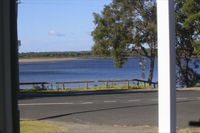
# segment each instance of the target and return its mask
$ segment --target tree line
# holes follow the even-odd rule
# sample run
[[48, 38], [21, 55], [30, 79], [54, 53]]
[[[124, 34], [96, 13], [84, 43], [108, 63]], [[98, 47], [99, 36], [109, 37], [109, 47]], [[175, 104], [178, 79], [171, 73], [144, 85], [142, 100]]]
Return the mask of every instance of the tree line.
[[[112, 0], [111, 4], [105, 6], [101, 13], [94, 13], [94, 20], [95, 28], [92, 33], [93, 39], [95, 43], [92, 49], [93, 49], [94, 54], [102, 57], [111, 56], [114, 58], [115, 64], [118, 67], [122, 67], [129, 57], [130, 53], [135, 53], [138, 55], [143, 56], [150, 60], [149, 69], [148, 81], [152, 81], [155, 61], [157, 54], [157, 37], [156, 0]], [[177, 82], [187, 87], [193, 86], [198, 83], [200, 78], [200, 74], [195, 70], [199, 68], [200, 63], [198, 59], [193, 57], [200, 57], [200, 4], [199, 0], [175, 0], [175, 8], [174, 6], [176, 17], [176, 53], [177, 75]]]
[[92, 52], [90, 51], [77, 51], [79, 52], [71, 51], [72, 52], [66, 51], [68, 52], [33, 52], [19, 53], [19, 58], [53, 58], [68, 57], [92, 57], [94, 56]]
[[[99, 56], [95, 55], [93, 51], [67, 51], [63, 52], [23, 52], [19, 53], [19, 58], [23, 59], [24, 58], [60, 58], [60, 57], [62, 58], [67, 57], [65, 58], [70, 57], [97, 57]], [[131, 53], [131, 52], [127, 55], [130, 57], [136, 57], [140, 56], [140, 55], [136, 53]], [[111, 54], [110, 54], [105, 57], [111, 57]], [[149, 51], [148, 49], [147, 51]]]

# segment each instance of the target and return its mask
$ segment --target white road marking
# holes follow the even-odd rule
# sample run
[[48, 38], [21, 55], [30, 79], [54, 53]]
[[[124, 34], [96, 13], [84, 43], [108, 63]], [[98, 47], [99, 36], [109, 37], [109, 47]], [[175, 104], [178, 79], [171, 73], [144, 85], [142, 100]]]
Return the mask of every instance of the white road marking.
[[104, 101], [104, 103], [114, 103], [118, 101], [116, 101]]
[[188, 100], [188, 98], [175, 98], [178, 100]]
[[93, 104], [93, 102], [81, 102], [83, 103], [79, 103], [82, 104]]
[[136, 99], [134, 100], [128, 100], [128, 102], [140, 102], [142, 100]]
[[50, 105], [71, 105], [75, 103], [28, 103], [26, 104], [17, 104], [20, 106], [37, 106]]

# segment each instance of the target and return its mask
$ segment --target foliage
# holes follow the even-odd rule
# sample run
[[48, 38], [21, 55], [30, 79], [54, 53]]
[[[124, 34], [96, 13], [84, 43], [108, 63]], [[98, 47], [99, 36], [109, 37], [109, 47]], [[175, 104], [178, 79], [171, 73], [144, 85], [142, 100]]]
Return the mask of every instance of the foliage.
[[[93, 51], [81, 51], [73, 52], [75, 51], [68, 52], [68, 51], [66, 52], [31, 52], [23, 53], [19, 53], [19, 58], [22, 59], [37, 58], [62, 58], [66, 57], [66, 58], [70, 57], [68, 58], [73, 57], [80, 57], [84, 58], [91, 57], [97, 57], [91, 52]], [[141, 55], [137, 54], [143, 52], [140, 50], [139, 49], [137, 50], [142, 52], [134, 53], [129, 53], [128, 56], [131, 57], [137, 57]], [[148, 52], [151, 50], [147, 49], [145, 50]], [[109, 56], [111, 55], [107, 56], [107, 57], [111, 57]]]
[[196, 41], [192, 43], [193, 45], [195, 54], [199, 57], [197, 58], [200, 58], [200, 41]]
[[192, 34], [192, 40], [193, 38], [192, 42], [193, 41], [192, 43], [194, 48], [194, 52], [200, 57], [200, 1], [198, 0], [186, 0], [184, 5], [183, 6], [183, 12], [184, 12], [186, 16], [185, 20], [184, 25], [187, 30], [194, 29], [195, 29]]
[[138, 54], [138, 55], [147, 57], [150, 61], [150, 69], [149, 74], [148, 81], [152, 81], [153, 76], [154, 60], [156, 56], [157, 43], [156, 40], [156, 4], [154, 1], [144, 0], [137, 1], [133, 0], [115, 0], [109, 5], [105, 6], [101, 14], [94, 13], [94, 22], [96, 26], [92, 34], [94, 42], [95, 40], [95, 44], [93, 47], [93, 52], [97, 55], [105, 57], [110, 56], [114, 57], [115, 65], [120, 68], [126, 61], [129, 54], [132, 53]]
[[47, 58], [58, 57], [56, 58], [63, 57], [91, 57], [93, 56], [92, 52], [88, 51], [82, 51], [76, 52], [70, 51], [72, 52], [33, 52], [23, 53], [19, 53], [19, 57], [22, 58], [40, 58], [42, 57]]
[[[126, 62], [128, 54], [135, 52], [150, 59], [150, 69], [149, 76], [148, 80], [151, 81], [153, 76], [154, 60], [156, 56], [157, 45], [156, 26], [156, 4], [155, 0], [142, 0], [138, 1], [132, 0], [113, 0], [111, 4], [106, 6], [103, 10], [101, 14], [94, 14], [94, 22], [96, 26], [92, 33], [95, 44], [93, 48], [94, 53], [105, 57], [110, 55], [114, 57], [116, 66], [120, 67]], [[200, 4], [199, 0], [175, 0], [176, 24], [176, 49], [177, 69], [178, 67], [177, 76], [177, 81], [182, 84], [188, 87], [194, 85], [198, 82], [199, 78], [199, 74], [194, 70], [198, 68], [198, 63], [196, 59], [192, 57], [195, 51], [200, 57]]]
[[33, 85], [32, 89], [37, 91], [38, 90], [42, 90], [42, 87], [37, 85]]
[[179, 83], [180, 83], [188, 87], [194, 86], [198, 81], [200, 77], [198, 73], [193, 68], [197, 69], [199, 67], [199, 63], [197, 59], [192, 57], [195, 51], [193, 46], [198, 47], [199, 47], [199, 33], [200, 28], [198, 28], [200, 25], [200, 19], [199, 21], [200, 16], [198, 16], [200, 11], [200, 3], [196, 1], [199, 1], [197, 0], [176, 0], [175, 10], [176, 14], [176, 22], [177, 20], [176, 27], [176, 37], [177, 35], [176, 44], [176, 58], [178, 69], [177, 78]]
[[20, 92], [39, 92], [46, 91], [48, 88], [44, 86], [34, 85], [33, 86], [33, 87], [29, 89], [20, 89]]

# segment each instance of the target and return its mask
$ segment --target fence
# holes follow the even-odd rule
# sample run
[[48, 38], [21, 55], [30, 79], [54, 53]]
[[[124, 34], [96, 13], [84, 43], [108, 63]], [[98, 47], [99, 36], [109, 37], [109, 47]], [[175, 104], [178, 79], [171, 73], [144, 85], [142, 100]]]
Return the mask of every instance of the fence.
[[24, 85], [22, 86], [32, 85], [32, 86], [36, 85], [40, 85], [42, 89], [43, 89], [47, 88], [44, 86], [50, 84], [52, 85], [54, 83], [50, 82], [28, 82], [24, 83], [20, 83], [20, 86]]
[[109, 86], [109, 83], [113, 83], [115, 82], [119, 83], [123, 82], [127, 83], [127, 88], [130, 89], [130, 83], [135, 84], [139, 86], [140, 84], [144, 84], [144, 86], [149, 85], [153, 87], [154, 88], [155, 88], [159, 85], [158, 84], [157, 82], [151, 82], [143, 80], [135, 79], [130, 79], [126, 80], [99, 80], [96, 82], [91, 80], [89, 81], [70, 81], [54, 82], [32, 82], [20, 83], [20, 86], [41, 86], [42, 89], [54, 89], [54, 85], [56, 89], [60, 89], [60, 88], [64, 89], [67, 88], [68, 84], [85, 84], [85, 88], [89, 89], [89, 84], [92, 83], [103, 83], [101, 82], [105, 83], [106, 88], [110, 87]]
[[130, 86], [130, 82], [136, 82], [134, 84], [140, 85], [140, 83], [143, 83], [145, 87], [147, 84], [154, 87], [155, 89], [157, 87], [158, 83], [156, 82], [151, 82], [143, 80], [135, 79], [130, 79], [128, 80], [98, 80], [98, 82], [104, 82], [107, 89], [109, 86], [109, 82], [127, 82], [127, 87], [129, 90]]
[[71, 84], [84, 83], [85, 84], [87, 89], [89, 88], [89, 83], [93, 83], [96, 81], [66, 81], [62, 82], [55, 82], [56, 86], [57, 90], [58, 89], [60, 84], [61, 84], [63, 89], [65, 89], [66, 85], [65, 87], [65, 84]]

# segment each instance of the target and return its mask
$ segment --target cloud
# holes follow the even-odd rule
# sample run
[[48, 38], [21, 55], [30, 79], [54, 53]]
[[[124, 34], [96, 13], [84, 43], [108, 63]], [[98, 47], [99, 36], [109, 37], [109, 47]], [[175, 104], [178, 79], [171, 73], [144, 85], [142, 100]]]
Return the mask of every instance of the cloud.
[[54, 30], [49, 30], [48, 33], [48, 35], [51, 35], [60, 37], [64, 37], [66, 35], [63, 33], [61, 33]]

